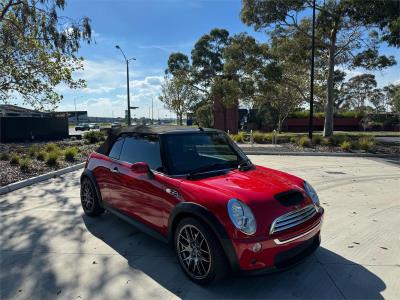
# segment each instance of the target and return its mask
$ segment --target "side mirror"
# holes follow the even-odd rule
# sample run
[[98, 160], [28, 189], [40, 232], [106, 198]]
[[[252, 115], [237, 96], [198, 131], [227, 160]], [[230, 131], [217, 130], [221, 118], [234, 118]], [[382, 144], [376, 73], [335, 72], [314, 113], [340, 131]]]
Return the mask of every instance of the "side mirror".
[[152, 173], [148, 164], [144, 162], [138, 162], [131, 165], [131, 171], [137, 174], [147, 174], [151, 180], [154, 176], [154, 174]]

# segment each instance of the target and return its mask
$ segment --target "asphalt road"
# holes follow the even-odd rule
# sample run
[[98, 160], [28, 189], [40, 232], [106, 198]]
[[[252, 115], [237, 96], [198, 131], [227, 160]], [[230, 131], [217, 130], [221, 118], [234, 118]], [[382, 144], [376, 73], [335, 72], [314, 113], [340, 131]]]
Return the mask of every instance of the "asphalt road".
[[247, 299], [263, 298], [294, 299], [326, 298], [335, 299], [400, 299], [400, 173], [399, 165], [380, 160], [360, 158], [266, 156], [253, 156], [253, 162], [293, 173], [306, 179], [314, 185], [326, 210], [320, 249], [302, 264], [286, 272], [258, 277], [245, 277], [231, 278], [217, 285], [205, 287], [194, 285], [182, 273], [170, 248], [109, 214], [96, 219], [87, 218], [82, 214], [79, 197], [79, 171], [4, 195], [0, 197], [1, 242], [0, 247], [0, 299], [156, 299], [185, 298], [208, 299], [212, 298]]

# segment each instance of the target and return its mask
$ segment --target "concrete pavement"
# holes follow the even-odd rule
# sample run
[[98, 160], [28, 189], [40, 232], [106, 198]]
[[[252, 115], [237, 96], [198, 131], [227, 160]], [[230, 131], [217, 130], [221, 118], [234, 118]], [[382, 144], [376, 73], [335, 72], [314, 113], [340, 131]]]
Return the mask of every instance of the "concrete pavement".
[[75, 172], [0, 196], [1, 243], [0, 250], [0, 299], [148, 299], [195, 298], [199, 299], [222, 298], [238, 299], [257, 298], [374, 299], [400, 299], [400, 199], [399, 195], [400, 173], [399, 165], [382, 160], [362, 158], [268, 156], [252, 156], [253, 162], [292, 173], [307, 179], [315, 187], [326, 210], [321, 247], [314, 255], [298, 266], [286, 272], [266, 276], [231, 278], [215, 286], [201, 287], [190, 282], [180, 270], [172, 250], [164, 244], [144, 234], [108, 213], [95, 220], [84, 216], [80, 207], [79, 192], [79, 182], [80, 170]]

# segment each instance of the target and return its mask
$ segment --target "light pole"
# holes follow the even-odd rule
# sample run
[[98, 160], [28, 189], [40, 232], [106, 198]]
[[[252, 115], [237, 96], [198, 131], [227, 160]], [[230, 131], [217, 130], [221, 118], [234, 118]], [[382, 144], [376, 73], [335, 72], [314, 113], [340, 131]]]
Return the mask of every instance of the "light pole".
[[314, 67], [315, 47], [315, 4], [316, 6], [315, 0], [313, 0], [313, 7], [312, 28], [312, 45], [311, 64], [310, 85], [310, 102], [309, 123], [309, 132], [308, 134], [310, 139], [312, 139], [313, 131], [313, 107], [314, 87]]
[[131, 124], [131, 117], [130, 108], [131, 110], [130, 104], [130, 100], [129, 81], [129, 62], [133, 60], [137, 60], [134, 58], [130, 58], [128, 59], [119, 45], [116, 45], [115, 47], [120, 50], [124, 58], [126, 63], [127, 73], [127, 120], [128, 118], [127, 123], [129, 127]]

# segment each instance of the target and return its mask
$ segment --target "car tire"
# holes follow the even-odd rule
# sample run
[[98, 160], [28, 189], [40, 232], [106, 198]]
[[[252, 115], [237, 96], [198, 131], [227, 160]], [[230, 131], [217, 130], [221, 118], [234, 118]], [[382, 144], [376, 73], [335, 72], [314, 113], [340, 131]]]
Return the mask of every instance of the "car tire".
[[229, 267], [223, 250], [216, 236], [208, 226], [194, 218], [185, 218], [179, 222], [174, 235], [174, 241], [175, 251], [180, 265], [185, 274], [194, 282], [201, 285], [206, 285], [220, 281], [226, 277]]
[[94, 186], [92, 182], [89, 178], [85, 177], [84, 177], [81, 182], [80, 196], [81, 200], [81, 204], [85, 214], [91, 217], [95, 217], [100, 215], [104, 212], [104, 208], [101, 206], [98, 195], [97, 194]]

